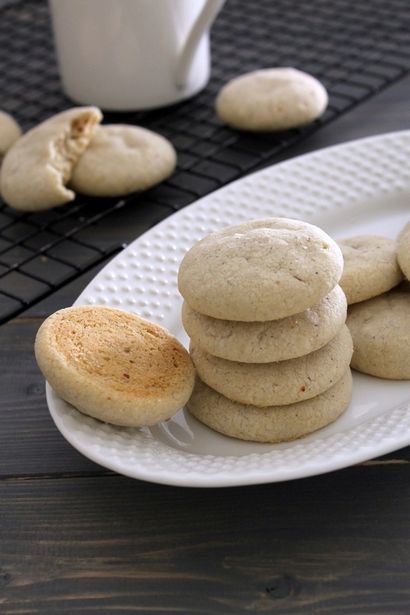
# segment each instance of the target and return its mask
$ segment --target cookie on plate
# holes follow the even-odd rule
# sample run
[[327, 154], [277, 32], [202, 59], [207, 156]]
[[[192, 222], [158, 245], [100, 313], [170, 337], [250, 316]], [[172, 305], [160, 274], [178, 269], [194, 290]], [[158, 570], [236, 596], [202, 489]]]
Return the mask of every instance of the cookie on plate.
[[318, 395], [330, 387], [339, 380], [348, 367], [353, 351], [352, 338], [345, 324], [339, 334], [324, 347], [310, 354], [297, 358], [279, 362], [258, 364], [235, 362], [219, 358], [204, 352], [198, 347], [191, 345], [190, 353], [198, 374], [202, 381], [226, 397], [238, 402], [263, 407], [275, 405], [285, 405], [295, 403]]
[[401, 269], [407, 280], [410, 280], [410, 223], [408, 223], [401, 232], [398, 237], [397, 242], [397, 257], [398, 263]]
[[216, 112], [223, 122], [235, 128], [252, 131], [276, 131], [285, 130], [306, 124], [318, 118], [326, 109], [328, 101], [328, 95], [323, 85], [314, 77], [297, 69], [284, 67], [253, 71], [235, 78], [228, 82], [220, 91], [216, 100]]
[[220, 230], [197, 242], [185, 255], [179, 268], [178, 283], [180, 292], [190, 307], [200, 313], [216, 318], [237, 321], [268, 321], [287, 317], [301, 312], [322, 300], [338, 283], [343, 270], [343, 258], [339, 247], [324, 231], [306, 222], [284, 218], [270, 218], [250, 221]]
[[85, 306], [63, 309], [48, 317], [38, 331], [35, 343], [35, 352], [38, 365], [51, 386], [61, 398], [70, 403], [83, 413], [103, 421], [117, 425], [135, 427], [155, 424], [172, 416], [186, 403], [192, 392], [196, 372], [188, 353], [182, 345], [164, 328], [125, 311], [103, 307]]
[[22, 132], [19, 126], [12, 116], [5, 112], [0, 110], [0, 161], [7, 151], [20, 136]]
[[174, 170], [176, 163], [176, 152], [169, 141], [155, 132], [136, 126], [116, 124], [99, 126], [96, 130], [90, 145], [78, 161], [74, 169], [70, 184], [74, 190], [91, 196], [110, 197], [125, 195], [133, 192], [146, 190], [166, 179]]
[[274, 406], [262, 408], [250, 405], [246, 405], [230, 400], [209, 387], [197, 378], [194, 391], [188, 403], [189, 412], [200, 421], [211, 428], [225, 435], [243, 440], [272, 443], [297, 439], [321, 428], [335, 421], [347, 408], [351, 400], [352, 388], [352, 379], [349, 367], [338, 382], [318, 396], [298, 403], [282, 406]]
[[396, 257], [396, 241], [385, 237], [370, 235], [365, 235], [339, 240], [338, 243], [344, 256], [344, 269], [340, 284], [344, 291], [349, 305], [355, 303], [360, 302], [384, 293], [400, 283], [403, 277]]
[[354, 351], [351, 364], [353, 368], [361, 372], [382, 378], [397, 380], [405, 380], [410, 379], [410, 297], [408, 293], [402, 293], [393, 291], [354, 305], [349, 310], [347, 323], [353, 339]]
[[327, 344], [342, 328], [346, 319], [347, 305], [345, 295], [338, 284], [328, 295], [318, 303], [302, 312], [283, 319], [263, 322], [245, 322], [217, 319], [196, 312], [185, 301], [182, 308], [182, 320], [184, 328], [194, 344], [206, 352], [220, 358], [248, 363], [263, 363], [287, 360], [311, 353]]
[[90, 142], [96, 125], [103, 118], [100, 110], [95, 107], [77, 107], [62, 112], [46, 120], [20, 137], [8, 151], [4, 158], [1, 170], [1, 189], [4, 200], [12, 207], [19, 210], [32, 211], [45, 210], [68, 202], [74, 199], [75, 193], [65, 187], [69, 181], [75, 164]]

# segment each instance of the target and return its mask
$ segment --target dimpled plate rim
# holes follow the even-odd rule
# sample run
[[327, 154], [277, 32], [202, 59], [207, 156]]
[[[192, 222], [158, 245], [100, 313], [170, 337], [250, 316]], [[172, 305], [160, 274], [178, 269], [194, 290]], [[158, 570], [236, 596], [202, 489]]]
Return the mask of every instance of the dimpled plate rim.
[[[410, 130], [367, 138], [320, 150], [267, 168], [232, 183], [174, 214], [137, 239], [107, 265], [82, 292], [74, 305], [107, 305], [135, 312], [168, 328], [179, 337], [183, 338], [179, 316], [181, 301], [175, 282], [179, 263], [187, 249], [201, 237], [221, 227], [249, 219], [276, 216], [299, 218], [326, 227], [332, 223], [337, 225], [358, 211], [358, 221], [374, 221], [386, 205], [396, 199], [410, 200]], [[410, 388], [405, 388], [405, 400], [392, 408], [366, 417], [357, 426], [338, 428], [341, 418], [331, 426], [299, 440], [279, 445], [256, 445], [248, 455], [247, 443], [222, 437], [191, 419], [194, 428], [205, 433], [205, 445], [219, 438], [222, 442], [218, 454], [194, 453], [171, 446], [160, 439], [154, 429], [126, 429], [104, 424], [80, 413], [58, 397], [47, 383], [46, 388], [47, 400], [51, 415], [59, 431], [79, 452], [100, 465], [130, 477], [164, 484], [199, 487], [217, 487], [266, 483], [301, 478], [340, 469], [393, 451], [410, 444]], [[235, 454], [224, 454], [224, 441], [231, 452], [234, 441]], [[381, 393], [385, 381], [375, 383]], [[371, 393], [371, 385], [365, 384], [366, 390]]]

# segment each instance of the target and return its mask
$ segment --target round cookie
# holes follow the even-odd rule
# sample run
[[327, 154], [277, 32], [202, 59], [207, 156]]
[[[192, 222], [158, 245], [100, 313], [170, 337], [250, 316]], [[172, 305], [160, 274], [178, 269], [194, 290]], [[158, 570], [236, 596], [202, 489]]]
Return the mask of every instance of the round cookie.
[[410, 223], [408, 223], [401, 232], [398, 237], [397, 242], [397, 257], [398, 263], [403, 273], [408, 280], [410, 280]]
[[203, 382], [228, 398], [241, 403], [264, 407], [274, 405], [286, 405], [299, 402], [318, 395], [329, 388], [339, 380], [349, 365], [353, 351], [352, 339], [347, 327], [343, 326], [339, 334], [324, 347], [310, 354], [294, 359], [272, 363], [254, 364], [229, 361], [211, 355], [192, 345], [190, 350], [192, 359], [198, 374]]
[[263, 322], [242, 322], [217, 319], [195, 312], [185, 301], [182, 308], [182, 320], [184, 328], [194, 344], [211, 355], [232, 361], [239, 361], [247, 363], [263, 363], [286, 360], [308, 354], [324, 346], [339, 332], [346, 320], [347, 306], [345, 295], [338, 284], [327, 296], [314, 306], [298, 314], [282, 319]]
[[19, 126], [12, 116], [7, 113], [0, 110], [0, 161], [7, 151], [17, 139], [21, 136], [22, 132]]
[[269, 218], [250, 221], [220, 230], [197, 242], [185, 255], [179, 268], [178, 283], [180, 292], [191, 308], [203, 314], [217, 318], [236, 321], [263, 321], [280, 319], [299, 313], [323, 299], [338, 282], [343, 268], [343, 259], [339, 247], [325, 232], [313, 225], [301, 221], [284, 218]]
[[8, 205], [16, 209], [26, 211], [40, 211], [64, 204], [76, 198], [74, 192], [66, 188], [72, 173], [73, 167], [90, 142], [96, 125], [102, 118], [101, 111], [95, 107], [74, 107], [51, 117], [27, 132], [15, 142], [5, 155], [1, 170], [1, 193]]
[[188, 403], [189, 412], [207, 426], [225, 435], [243, 440], [273, 443], [297, 439], [321, 428], [335, 421], [347, 408], [351, 400], [352, 384], [351, 369], [347, 369], [341, 379], [330, 388], [318, 396], [295, 404], [283, 406], [273, 406], [262, 408], [250, 405], [245, 405], [232, 401], [221, 395], [197, 379], [193, 393]]
[[216, 100], [216, 112], [222, 121], [235, 128], [252, 131], [276, 131], [285, 130], [306, 124], [318, 118], [326, 109], [328, 101], [328, 95], [323, 85], [314, 77], [297, 69], [285, 67], [253, 71], [235, 78], [228, 82], [220, 91]]
[[63, 309], [48, 317], [38, 331], [35, 343], [35, 352], [38, 365], [51, 386], [62, 398], [84, 413], [105, 422], [123, 426], [137, 426], [152, 425], [170, 417], [186, 403], [193, 389], [195, 372], [192, 362], [185, 348], [163, 328], [128, 312], [104, 307], [85, 306]]
[[408, 293], [402, 293], [394, 291], [352, 306], [349, 310], [347, 323], [353, 339], [354, 349], [351, 366], [361, 372], [382, 378], [397, 380], [405, 380], [410, 379], [410, 297]]
[[99, 126], [89, 146], [79, 160], [73, 172], [70, 184], [73, 189], [84, 194], [99, 197], [110, 197], [126, 195], [133, 192], [146, 190], [166, 179], [174, 170], [176, 163], [176, 152], [169, 141], [155, 132], [136, 126], [116, 124]]
[[345, 293], [349, 305], [355, 303], [360, 302], [384, 293], [400, 283], [403, 277], [398, 264], [396, 254], [396, 241], [385, 237], [368, 235], [343, 239], [338, 242], [344, 256], [344, 269], [340, 284]]

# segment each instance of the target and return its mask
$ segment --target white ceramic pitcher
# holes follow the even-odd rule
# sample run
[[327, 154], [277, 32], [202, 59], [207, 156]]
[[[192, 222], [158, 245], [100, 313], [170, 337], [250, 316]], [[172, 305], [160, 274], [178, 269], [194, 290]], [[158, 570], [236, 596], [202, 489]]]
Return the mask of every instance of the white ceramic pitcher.
[[104, 109], [118, 111], [151, 109], [180, 101], [197, 93], [207, 84], [210, 72], [209, 29], [225, 0], [50, 0], [55, 42], [63, 87], [67, 95], [76, 102], [97, 105]]

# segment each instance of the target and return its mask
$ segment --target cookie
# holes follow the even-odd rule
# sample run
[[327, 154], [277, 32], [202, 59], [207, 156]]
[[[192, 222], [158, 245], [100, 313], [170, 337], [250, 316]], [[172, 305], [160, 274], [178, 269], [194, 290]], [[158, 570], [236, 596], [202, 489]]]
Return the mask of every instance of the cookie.
[[328, 95], [323, 85], [315, 77], [294, 68], [281, 67], [254, 71], [235, 78], [228, 82], [220, 91], [216, 100], [216, 111], [221, 120], [234, 128], [251, 131], [279, 131], [297, 127], [308, 123], [319, 117], [327, 107]]
[[342, 330], [324, 347], [310, 354], [291, 360], [262, 364], [234, 362], [219, 358], [204, 352], [198, 347], [191, 345], [191, 357], [201, 380], [226, 397], [237, 402], [263, 407], [274, 405], [286, 405], [302, 401], [318, 395], [338, 381], [349, 365], [353, 350], [351, 335], [344, 325]]
[[313, 307], [293, 316], [278, 320], [262, 322], [244, 322], [216, 319], [196, 312], [185, 302], [182, 308], [182, 320], [184, 328], [194, 344], [209, 354], [232, 361], [239, 361], [247, 363], [263, 363], [286, 360], [308, 354], [324, 346], [341, 330], [346, 319], [347, 304], [345, 296], [340, 286], [336, 286], [326, 297]]
[[297, 439], [321, 428], [335, 421], [347, 408], [351, 400], [352, 384], [351, 369], [347, 369], [341, 379], [330, 388], [316, 397], [295, 404], [283, 406], [273, 406], [262, 408], [250, 405], [241, 404], [230, 400], [215, 391], [197, 379], [193, 393], [188, 403], [189, 412], [207, 426], [225, 435], [243, 440], [272, 443]]
[[135, 427], [155, 424], [172, 416], [186, 403], [193, 389], [195, 373], [190, 357], [184, 347], [163, 328], [128, 312], [110, 308], [89, 306], [63, 309], [46, 319], [38, 331], [35, 343], [35, 351], [37, 362], [43, 374], [57, 394], [82, 412], [99, 420], [117, 425]]
[[77, 107], [62, 112], [48, 119], [26, 133], [9, 149], [4, 158], [1, 170], [1, 189], [4, 200], [12, 207], [19, 210], [32, 211], [44, 210], [69, 202], [75, 198], [74, 192], [66, 188], [74, 166], [78, 159], [90, 142], [96, 125], [103, 118], [100, 110], [95, 107]]
[[139, 127], [127, 125], [104, 125], [97, 128], [90, 144], [75, 166], [70, 184], [74, 190], [90, 196], [110, 197], [119, 196], [151, 188], [165, 179], [173, 172], [176, 164], [176, 154], [174, 148], [168, 140], [152, 131]]
[[269, 218], [250, 221], [223, 229], [206, 237], [194, 245], [184, 257], [179, 268], [178, 283], [180, 292], [191, 308], [200, 313], [216, 318], [237, 321], [266, 321], [284, 318], [301, 312], [323, 299], [338, 282], [343, 268], [342, 254], [336, 243], [321, 229], [305, 222], [283, 218]]
[[12, 116], [0, 110], [0, 161], [7, 151], [12, 145], [21, 135], [21, 130], [19, 126]]
[[394, 291], [354, 305], [349, 310], [347, 323], [353, 339], [354, 349], [351, 366], [361, 372], [382, 378], [397, 380], [405, 380], [410, 379], [410, 294]]
[[410, 280], [410, 223], [408, 223], [401, 232], [398, 237], [397, 242], [397, 259], [401, 270], [405, 276], [407, 280]]
[[344, 269], [340, 284], [344, 291], [349, 305], [355, 303], [360, 302], [384, 293], [400, 283], [403, 277], [398, 264], [396, 254], [396, 241], [385, 237], [368, 235], [344, 239], [338, 241], [344, 257]]

